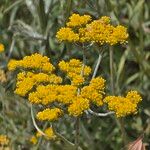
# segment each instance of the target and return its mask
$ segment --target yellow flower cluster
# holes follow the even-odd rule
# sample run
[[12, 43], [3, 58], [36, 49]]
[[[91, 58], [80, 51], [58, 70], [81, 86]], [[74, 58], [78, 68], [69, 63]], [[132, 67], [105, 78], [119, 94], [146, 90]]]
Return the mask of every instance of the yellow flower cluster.
[[73, 102], [75, 95], [76, 97], [77, 89], [75, 86], [69, 85], [51, 85], [43, 86], [41, 85], [37, 87], [36, 91], [29, 94], [29, 100], [31, 103], [40, 104], [40, 103], [44, 105], [51, 104], [49, 103], [57, 102], [65, 104], [69, 104]]
[[9, 140], [7, 136], [5, 135], [0, 135], [0, 145], [8, 145], [9, 144]]
[[63, 112], [61, 109], [57, 108], [50, 109], [48, 108], [40, 112], [38, 112], [37, 117], [39, 120], [43, 121], [47, 120], [50, 121], [54, 121], [58, 119], [58, 118], [62, 116]]
[[116, 96], [109, 96], [105, 97], [104, 102], [106, 102], [108, 105], [109, 110], [113, 111], [115, 112], [117, 117], [124, 117], [124, 116], [137, 113], [137, 107], [138, 103], [142, 100], [141, 96], [139, 95], [137, 91], [131, 91], [127, 93], [126, 97]]
[[108, 17], [103, 17], [99, 19], [94, 21], [90, 24], [88, 24], [86, 28], [87, 29], [87, 33], [86, 31], [85, 35], [87, 38], [87, 39], [100, 44], [100, 45], [107, 44], [113, 45], [119, 43], [123, 44], [124, 43], [125, 43], [128, 37], [127, 29], [123, 26], [119, 25], [115, 27], [115, 26], [112, 25], [108, 22], [110, 22], [110, 18]]
[[121, 44], [126, 43], [128, 36], [127, 29], [123, 26], [120, 25], [114, 26], [110, 24], [110, 17], [104, 16], [97, 20], [93, 20], [93, 22], [91, 18], [89, 15], [85, 15], [81, 16], [78, 14], [71, 14], [73, 15], [69, 18], [69, 22], [65, 24], [68, 26], [66, 27], [64, 27], [59, 30], [56, 35], [56, 36], [59, 41], [78, 42], [84, 43], [85, 42], [95, 42], [101, 44], [99, 45], [108, 44], [113, 45], [119, 43]]
[[79, 35], [74, 32], [71, 28], [65, 27], [67, 28], [61, 28], [57, 34], [56, 36], [59, 40], [60, 41], [64, 41], [75, 42], [79, 40]]
[[[45, 109], [37, 114], [37, 118], [44, 121], [45, 120], [54, 121], [61, 117], [62, 117], [64, 111], [60, 108], [63, 106], [63, 109], [68, 110], [68, 114], [76, 117], [82, 115], [84, 111], [89, 109], [91, 104], [95, 104], [98, 106], [103, 106], [104, 102], [108, 104], [108, 108], [116, 113], [117, 117], [121, 117], [133, 113], [137, 112], [137, 105], [141, 100], [140, 95], [135, 91], [128, 92], [126, 97], [114, 96], [108, 96], [103, 99], [104, 95], [105, 84], [105, 80], [101, 77], [94, 78], [90, 81], [89, 85], [84, 86], [84, 82], [91, 72], [91, 68], [88, 66], [84, 66], [80, 60], [76, 59], [72, 59], [68, 62], [60, 61], [58, 65], [60, 70], [64, 72], [67, 76], [71, 82], [71, 84], [62, 84], [62, 78], [58, 76], [52, 72], [55, 67], [50, 63], [48, 58], [39, 54], [32, 54], [34, 55], [28, 56], [17, 62], [21, 62], [22, 63], [17, 63], [11, 67], [11, 63], [9, 63], [10, 70], [19, 68], [22, 68], [22, 72], [18, 73], [17, 78], [16, 88], [15, 92], [21, 96], [27, 96], [30, 102], [34, 104], [40, 104], [45, 105], [50, 107]], [[35, 57], [40, 58], [38, 67], [35, 66], [36, 63]], [[107, 23], [110, 21], [106, 18], [102, 18], [105, 23]], [[42, 68], [45, 66], [52, 66], [48, 69]], [[31, 64], [30, 66], [26, 66], [33, 62], [35, 60], [35, 64]], [[59, 108], [56, 107], [59, 106]]]
[[[50, 127], [46, 129], [45, 128], [44, 133], [46, 134], [45, 138], [48, 140], [53, 140], [57, 137], [56, 136], [54, 133], [53, 129]], [[33, 144], [36, 144], [38, 140], [38, 138], [42, 136], [42, 134], [38, 132], [37, 132], [35, 136], [33, 136], [30, 138], [30, 142]]]
[[5, 49], [3, 44], [0, 43], [0, 53], [4, 51], [4, 49]]
[[73, 102], [68, 108], [68, 110], [69, 114], [76, 117], [82, 115], [84, 111], [89, 109], [90, 105], [89, 104], [89, 100], [86, 99], [80, 96], [77, 96], [75, 100]]
[[31, 72], [22, 72], [20, 73], [19, 73], [17, 77], [17, 81], [15, 93], [19, 95], [24, 96], [29, 92], [30, 92], [30, 89], [31, 91], [33, 87], [41, 84], [58, 84], [62, 82], [62, 81], [61, 77], [59, 77], [54, 74], [50, 74], [40, 73], [36, 74]]
[[2, 83], [6, 82], [7, 78], [6, 80], [6, 75], [4, 71], [5, 70], [0, 69], [0, 83]]
[[[82, 85], [84, 83], [85, 79], [85, 77], [89, 76], [91, 72], [91, 68], [88, 66], [84, 66], [83, 68], [82, 62], [80, 60], [76, 59], [72, 59], [68, 62], [62, 61], [60, 61], [59, 66], [60, 70], [61, 70], [66, 73], [68, 77], [71, 81], [71, 84], [77, 86]], [[83, 75], [81, 75], [81, 72], [83, 72]]]
[[98, 77], [93, 79], [92, 79], [89, 85], [88, 86], [84, 86], [81, 90], [81, 94], [82, 96], [83, 97], [89, 100], [89, 101], [94, 103], [98, 106], [102, 106], [103, 104], [103, 98], [105, 85], [105, 81], [102, 77]]
[[[10, 62], [8, 66], [10, 70], [14, 70], [20, 67], [22, 72], [18, 73], [15, 93], [21, 96], [27, 96], [30, 102], [34, 104], [40, 104], [48, 106], [49, 105], [56, 108], [47, 108], [37, 114], [37, 118], [40, 120], [47, 120], [52, 121], [56, 120], [63, 115], [63, 111], [52, 104], [56, 104], [60, 106], [65, 106], [65, 109], [67, 109], [69, 114], [75, 116], [75, 117], [83, 114], [84, 111], [89, 109], [91, 103], [94, 103], [99, 106], [103, 105], [102, 100], [102, 96], [103, 98], [105, 80], [102, 78], [95, 78], [90, 82], [89, 86], [85, 86], [82, 88], [77, 86], [82, 85], [91, 72], [91, 68], [88, 66], [84, 66], [80, 60], [76, 59], [72, 59], [68, 62], [62, 61], [58, 64], [60, 70], [66, 73], [67, 77], [71, 80], [71, 84], [62, 85], [62, 78], [53, 73], [54, 66], [50, 63], [48, 58], [39, 54], [35, 54], [26, 57], [21, 60], [17, 61], [14, 60], [15, 63]], [[36, 67], [36, 63], [35, 56], [41, 59], [38, 60], [40, 65]], [[42, 67], [46, 65], [47, 66], [51, 66], [51, 69], [46, 69]], [[34, 64], [29, 65], [29, 64], [35, 60]], [[81, 91], [79, 94], [78, 89], [79, 87]]]
[[18, 68], [29, 69], [29, 70], [31, 69], [35, 69], [35, 71], [41, 71], [45, 72], [50, 73], [55, 69], [53, 65], [48, 61], [50, 61], [48, 57], [40, 55], [41, 54], [34, 53], [36, 54], [34, 54], [30, 56], [26, 56], [22, 59], [24, 60], [18, 60], [20, 61], [15, 60], [11, 60], [8, 65], [8, 69], [13, 71], [14, 70]]
[[68, 27], [77, 27], [85, 25], [89, 22], [91, 21], [91, 16], [87, 15], [80, 16], [79, 14], [71, 14], [73, 15], [69, 17], [69, 22], [67, 24]]

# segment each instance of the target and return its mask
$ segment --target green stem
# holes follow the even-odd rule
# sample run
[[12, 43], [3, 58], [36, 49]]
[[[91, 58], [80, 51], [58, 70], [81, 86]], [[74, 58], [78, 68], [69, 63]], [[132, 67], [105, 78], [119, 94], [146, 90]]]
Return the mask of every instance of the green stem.
[[41, 30], [44, 35], [47, 27], [47, 17], [45, 11], [45, 4], [43, 0], [39, 0], [39, 2], [37, 8], [39, 19], [41, 27]]
[[[75, 139], [75, 149], [78, 150], [79, 148], [79, 140], [80, 130], [79, 132], [80, 128], [80, 118], [77, 117], [75, 123], [75, 128], [76, 132]], [[83, 45], [82, 44], [83, 56], [83, 62], [81, 70], [81, 75], [83, 78], [84, 74], [84, 70], [86, 62], [85, 46]], [[78, 88], [77, 96], [78, 95], [80, 95], [80, 88]]]
[[75, 124], [76, 128], [75, 126], [76, 130], [75, 146], [75, 149], [78, 150], [79, 148], [79, 133], [80, 135], [79, 130], [80, 118], [77, 117], [76, 120]]
[[120, 128], [122, 135], [124, 146], [127, 146], [128, 142], [127, 136], [124, 125], [124, 118], [120, 118], [119, 117], [118, 122], [120, 126]]
[[67, 8], [66, 6], [65, 18], [66, 16], [65, 25], [66, 23], [67, 22], [71, 12], [73, 4], [73, 1], [72, 0], [68, 0], [66, 1], [67, 5], [66, 4]]
[[[113, 55], [114, 57], [113, 52], [113, 47], [110, 47], [109, 49], [110, 63], [110, 80], [111, 92], [114, 96], [115, 95], [115, 91], [114, 80], [114, 59]], [[125, 144], [129, 143], [127, 141], [127, 137], [124, 124], [123, 119], [123, 118], [119, 119], [116, 119], [116, 121], [120, 128], [122, 135], [123, 142], [125, 146], [127, 145]]]
[[94, 72], [92, 76], [92, 79], [96, 77], [97, 72], [102, 58], [102, 56], [99, 52], [99, 56], [95, 67]]
[[113, 68], [114, 66], [113, 67], [114, 63], [113, 58], [114, 60], [113, 55], [113, 48], [111, 47], [109, 48], [110, 62], [110, 81], [111, 91], [113, 95], [115, 94], [114, 83], [114, 70]]

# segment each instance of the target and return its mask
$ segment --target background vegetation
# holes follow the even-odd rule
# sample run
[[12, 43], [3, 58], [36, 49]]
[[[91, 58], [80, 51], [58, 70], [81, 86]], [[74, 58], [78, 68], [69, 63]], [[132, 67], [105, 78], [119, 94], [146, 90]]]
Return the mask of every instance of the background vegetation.
[[[1, 83], [0, 88], [0, 134], [5, 134], [10, 138], [11, 144], [11, 148], [15, 150], [36, 149], [46, 150], [49, 149], [62, 149], [63, 143], [58, 141], [54, 142], [48, 142], [45, 140], [40, 140], [38, 145], [34, 146], [29, 142], [29, 138], [35, 133], [35, 130], [32, 123], [28, 101], [21, 98], [13, 94], [15, 86], [14, 75], [7, 71], [7, 64], [10, 58], [19, 59], [36, 52], [46, 55], [51, 58], [52, 62], [56, 65], [60, 59], [77, 58], [82, 59], [82, 54], [79, 46], [66, 43], [59, 43], [55, 36], [58, 29], [64, 25], [71, 13], [90, 14], [94, 18], [98, 18], [102, 16], [110, 16], [114, 24], [123, 24], [128, 28], [129, 36], [128, 44], [123, 46], [114, 46], [114, 59], [115, 63], [114, 67], [115, 87], [117, 95], [123, 94], [130, 89], [138, 90], [142, 94], [143, 100], [140, 106], [139, 113], [134, 116], [129, 116], [124, 119], [124, 125], [129, 141], [132, 141], [136, 139], [144, 132], [144, 143], [146, 143], [148, 149], [150, 149], [150, 67], [150, 4], [150, 0], [65, 0], [0, 0], [0, 42], [5, 45], [5, 53], [1, 54], [0, 59], [0, 66], [5, 72], [7, 78], [6, 82]], [[102, 118], [90, 116], [83, 116], [80, 132], [80, 144], [84, 149], [97, 150], [119, 150], [123, 147], [123, 143], [120, 128], [117, 124], [113, 116]], [[65, 135], [68, 139], [73, 140], [74, 130], [74, 124], [71, 118], [65, 117], [57, 123], [57, 127], [60, 132]], [[106, 78], [107, 82], [107, 90], [109, 93], [110, 89], [109, 83], [110, 79], [108, 50], [106, 47], [103, 52], [102, 61], [98, 73]], [[88, 64], [93, 67], [98, 56], [97, 47], [91, 47], [86, 54]], [[44, 125], [39, 123], [39, 126], [44, 127]], [[95, 111], [99, 111], [95, 106]]]

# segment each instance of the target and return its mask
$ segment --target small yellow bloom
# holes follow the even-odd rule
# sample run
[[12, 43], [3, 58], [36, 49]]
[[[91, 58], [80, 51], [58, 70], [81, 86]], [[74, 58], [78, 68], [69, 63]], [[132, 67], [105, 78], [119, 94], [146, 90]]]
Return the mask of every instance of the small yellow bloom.
[[0, 145], [8, 145], [9, 141], [8, 137], [5, 135], [0, 135]]
[[35, 136], [33, 136], [30, 138], [30, 142], [35, 145], [36, 144], [38, 140], [37, 139]]
[[67, 24], [68, 27], [76, 27], [80, 26], [85, 25], [89, 22], [91, 21], [91, 16], [87, 15], [80, 16], [79, 14], [72, 14], [69, 18], [69, 22]]
[[4, 45], [0, 43], [0, 52], [3, 52], [5, 48], [4, 49]]
[[37, 120], [38, 119], [42, 121], [49, 120], [49, 121], [53, 121], [58, 120], [58, 118], [62, 116], [63, 112], [61, 109], [57, 108], [50, 109], [48, 108], [43, 111], [41, 112], [38, 112], [37, 116]]
[[8, 64], [8, 66], [7, 64], [8, 70], [13, 71], [17, 68], [18, 64], [18, 61], [13, 59], [11, 59]]
[[87, 99], [83, 98], [80, 96], [79, 95], [76, 99], [75, 98], [73, 102], [68, 108], [68, 110], [69, 114], [76, 117], [82, 115], [84, 111], [89, 109], [89, 101]]
[[133, 103], [138, 104], [141, 100], [142, 102], [142, 97], [140, 95], [137, 91], [129, 91], [126, 96], [126, 98], [130, 99]]
[[66, 27], [62, 28], [58, 31], [56, 36], [59, 41], [64, 41], [73, 42], [77, 42], [79, 39], [79, 35], [72, 30], [71, 28], [66, 28], [68, 27], [64, 28]]
[[45, 129], [44, 133], [48, 136], [46, 138], [49, 140], [53, 140], [57, 137], [56, 136], [54, 133], [53, 129], [50, 127], [46, 129]]

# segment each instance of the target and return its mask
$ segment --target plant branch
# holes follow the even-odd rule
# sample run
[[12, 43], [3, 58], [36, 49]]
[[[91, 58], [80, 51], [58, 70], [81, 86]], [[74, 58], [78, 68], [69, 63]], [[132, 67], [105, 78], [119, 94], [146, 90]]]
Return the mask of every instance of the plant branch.
[[94, 70], [94, 72], [92, 76], [92, 79], [95, 78], [96, 75], [101, 61], [102, 57], [102, 56], [99, 52], [99, 54], [96, 66]]
[[38, 132], [42, 135], [47, 136], [38, 126], [36, 123], [33, 112], [33, 107], [31, 103], [31, 115], [34, 127], [35, 127]]
[[66, 139], [66, 138], [59, 133], [55, 130], [54, 126], [52, 126], [53, 130], [55, 135], [59, 138], [66, 144], [72, 147], [76, 146], [75, 145], [75, 144]]
[[113, 66], [114, 68], [113, 64], [114, 66], [113, 58], [114, 60], [113, 55], [113, 49], [110, 45], [109, 51], [110, 61], [110, 81], [111, 91], [113, 95], [115, 94], [114, 83], [114, 71]]
[[97, 113], [93, 111], [90, 109], [89, 108], [88, 112], [93, 115], [96, 116], [100, 117], [104, 117], [114, 114], [114, 112], [101, 113]]

